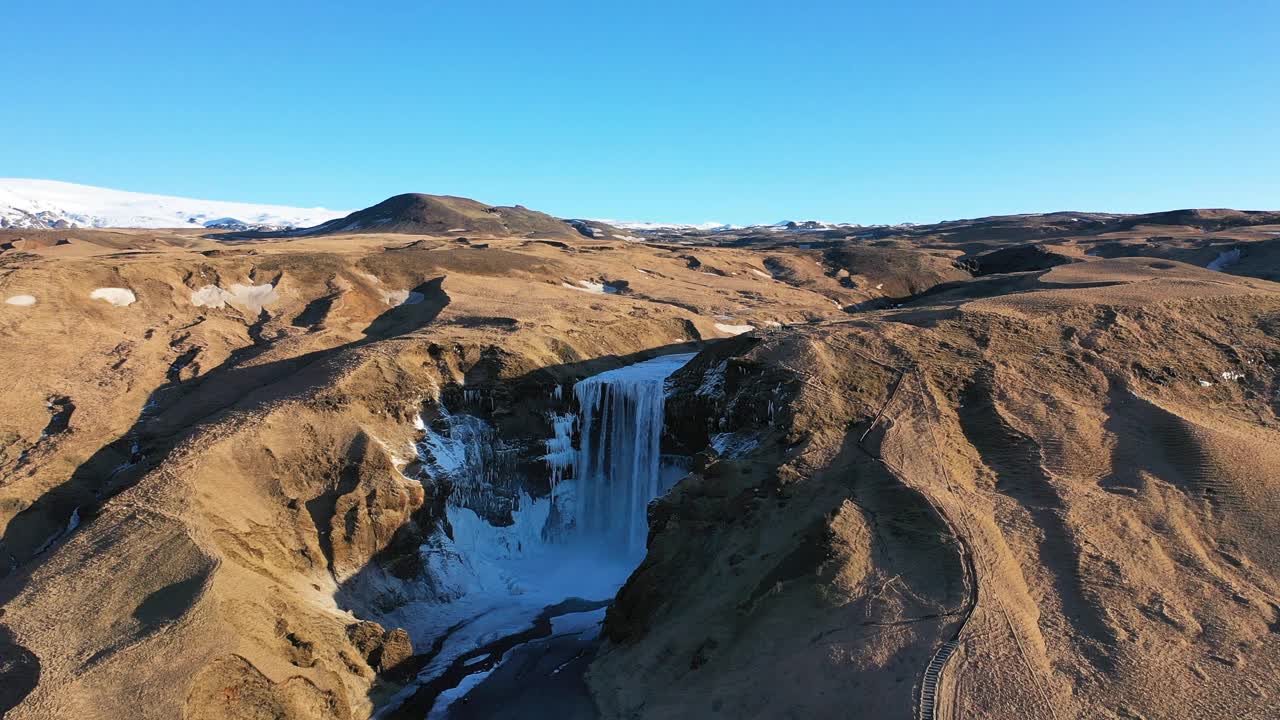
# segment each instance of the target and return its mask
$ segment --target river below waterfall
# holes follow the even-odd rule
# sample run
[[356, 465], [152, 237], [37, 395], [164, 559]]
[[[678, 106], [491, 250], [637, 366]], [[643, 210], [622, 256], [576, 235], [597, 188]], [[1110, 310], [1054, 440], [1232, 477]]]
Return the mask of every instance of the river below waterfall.
[[445, 510], [453, 536], [436, 536], [420, 550], [426, 574], [441, 590], [443, 602], [413, 602], [384, 614], [383, 622], [408, 628], [422, 652], [423, 639], [430, 638], [418, 677], [376, 714], [381, 718], [594, 718], [596, 713], [582, 677], [596, 650], [606, 607], [643, 557], [647, 533], [646, 506], [682, 474], [660, 456], [666, 378], [689, 361], [694, 354], [667, 355], [592, 376], [573, 385], [578, 412], [552, 416], [554, 436], [547, 439], [544, 460], [551, 470], [552, 493], [540, 499], [521, 494], [510, 525], [496, 527], [467, 505], [493, 486], [494, 439], [479, 418], [442, 412], [450, 431], [440, 434], [424, 427], [427, 466], [447, 476], [454, 489]]

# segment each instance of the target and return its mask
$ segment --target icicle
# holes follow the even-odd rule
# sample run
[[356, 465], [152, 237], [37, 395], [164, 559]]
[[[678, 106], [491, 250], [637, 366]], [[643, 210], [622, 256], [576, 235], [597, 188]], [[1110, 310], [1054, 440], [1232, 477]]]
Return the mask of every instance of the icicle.
[[555, 498], [557, 487], [564, 478], [567, 470], [571, 470], [575, 466], [576, 452], [572, 445], [573, 432], [577, 421], [577, 416], [571, 413], [561, 414], [549, 413], [552, 424], [554, 434], [552, 438], [544, 441], [546, 453], [542, 458], [547, 464], [551, 472], [551, 485], [553, 501]]
[[428, 426], [424, 426], [424, 437], [419, 446], [419, 457], [428, 467], [433, 476], [447, 478], [455, 486], [451, 501], [463, 504], [484, 496], [496, 476], [496, 455], [500, 451], [493, 429], [482, 419], [466, 414], [451, 414], [442, 404], [438, 411], [447, 429], [443, 434]]

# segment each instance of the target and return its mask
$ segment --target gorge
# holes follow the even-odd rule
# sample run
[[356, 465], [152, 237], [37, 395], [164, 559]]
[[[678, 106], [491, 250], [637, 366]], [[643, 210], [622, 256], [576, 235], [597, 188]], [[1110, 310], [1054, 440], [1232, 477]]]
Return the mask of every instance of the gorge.
[[[647, 533], [646, 506], [680, 476], [679, 461], [661, 456], [666, 379], [690, 360], [694, 353], [672, 353], [591, 375], [575, 383], [567, 397], [559, 384], [548, 394], [553, 407], [567, 403], [569, 407], [544, 410], [554, 435], [544, 441], [550, 483], [544, 496], [527, 487], [514, 488], [509, 525], [495, 524], [486, 514], [516, 482], [498, 475], [518, 463], [506, 456], [518, 452], [519, 443], [506, 443], [478, 413], [494, 409], [483, 390], [464, 389], [462, 407], [453, 412], [439, 405], [440, 430], [417, 420], [424, 437], [415, 447], [426, 482], [446, 482], [453, 488], [446, 501], [447, 526], [421, 548], [427, 581], [445, 589], [440, 597], [390, 614], [410, 628], [414, 647], [434, 647], [434, 657], [399, 695], [388, 702], [378, 717], [399, 718], [446, 717], [451, 702], [465, 694], [489, 692], [485, 681], [510, 655], [527, 649], [528, 643], [569, 638], [573, 644], [594, 642], [607, 604], [643, 556]], [[540, 713], [559, 707], [556, 717], [564, 717], [564, 702], [590, 708], [584, 686], [579, 696], [540, 699]], [[506, 687], [513, 695], [527, 694], [530, 679], [525, 676], [521, 687]]]

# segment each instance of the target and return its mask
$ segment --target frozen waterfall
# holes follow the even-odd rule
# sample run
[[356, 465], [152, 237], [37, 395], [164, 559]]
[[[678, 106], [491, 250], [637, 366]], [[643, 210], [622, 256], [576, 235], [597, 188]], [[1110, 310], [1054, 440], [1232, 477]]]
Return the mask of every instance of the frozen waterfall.
[[689, 361], [694, 354], [674, 354], [660, 357], [586, 378], [573, 385], [579, 406], [581, 439], [575, 472], [578, 479], [575, 514], [580, 535], [605, 539], [610, 545], [623, 547], [629, 554], [643, 554], [647, 536], [646, 505], [660, 493], [660, 442], [664, 421], [665, 379]]
[[[573, 387], [579, 411], [569, 411], [561, 401], [547, 417], [552, 435], [542, 441], [551, 489], [549, 497], [533, 497], [520, 482], [521, 438], [505, 439], [490, 419], [463, 410], [492, 408], [492, 394], [465, 387], [462, 407], [451, 412], [441, 403], [431, 423], [420, 417], [416, 425], [424, 435], [415, 449], [424, 472], [450, 492], [444, 507], [448, 523], [419, 547], [425, 593], [377, 617], [384, 625], [407, 628], [417, 646], [434, 646], [433, 654], [416, 678], [383, 706], [374, 717], [444, 717], [451, 704], [516, 652], [545, 653], [552, 643], [574, 634], [566, 623], [583, 623], [583, 639], [596, 632], [603, 618], [600, 609], [613, 597], [644, 554], [647, 531], [646, 505], [683, 474], [678, 462], [660, 457], [666, 378], [689, 361], [694, 354], [664, 356], [583, 379]], [[550, 618], [549, 638], [535, 633], [540, 618]], [[549, 394], [562, 401], [559, 386]]]

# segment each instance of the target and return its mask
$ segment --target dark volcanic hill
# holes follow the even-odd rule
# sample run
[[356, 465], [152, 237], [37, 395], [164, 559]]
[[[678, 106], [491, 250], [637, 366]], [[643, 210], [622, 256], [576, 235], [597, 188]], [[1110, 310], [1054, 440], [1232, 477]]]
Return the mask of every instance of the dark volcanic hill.
[[556, 237], [580, 237], [585, 234], [566, 222], [547, 214], [520, 206], [496, 207], [463, 197], [408, 193], [392, 197], [382, 202], [344, 217], [310, 228], [282, 233], [289, 237], [361, 233], [449, 234], [460, 233], [500, 236]]

